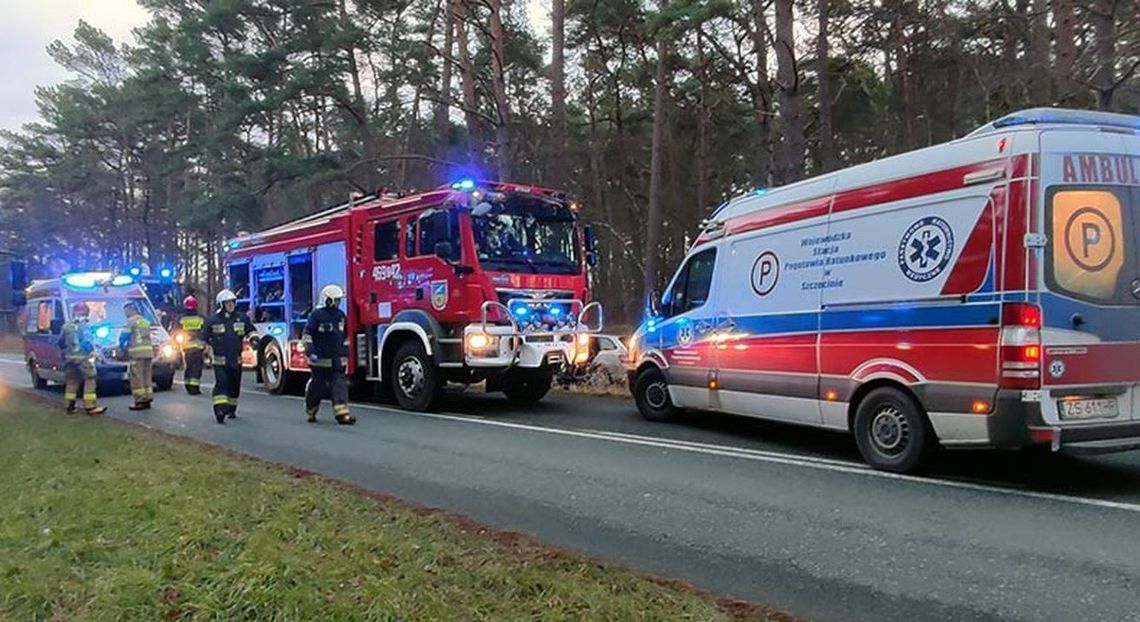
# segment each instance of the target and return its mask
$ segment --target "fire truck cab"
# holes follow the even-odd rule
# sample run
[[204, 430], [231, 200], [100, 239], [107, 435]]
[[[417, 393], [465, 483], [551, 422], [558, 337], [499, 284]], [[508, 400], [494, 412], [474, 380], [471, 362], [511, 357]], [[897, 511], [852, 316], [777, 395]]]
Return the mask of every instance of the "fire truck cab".
[[349, 356], [347, 371], [355, 384], [370, 383], [379, 397], [393, 397], [402, 408], [421, 411], [432, 407], [445, 384], [486, 381], [488, 391], [501, 391], [513, 400], [533, 403], [548, 393], [554, 369], [588, 355], [589, 333], [602, 329], [602, 307], [589, 301], [587, 270], [595, 258], [590, 228], [581, 226], [575, 204], [556, 191], [511, 184], [465, 180], [429, 192], [407, 196], [382, 194], [344, 204], [228, 243], [227, 283], [264, 338], [257, 352], [247, 352], [246, 364], [257, 368], [267, 389], [277, 394], [301, 383], [309, 370], [301, 332], [323, 286], [337, 283], [348, 293], [341, 306], [348, 318]]

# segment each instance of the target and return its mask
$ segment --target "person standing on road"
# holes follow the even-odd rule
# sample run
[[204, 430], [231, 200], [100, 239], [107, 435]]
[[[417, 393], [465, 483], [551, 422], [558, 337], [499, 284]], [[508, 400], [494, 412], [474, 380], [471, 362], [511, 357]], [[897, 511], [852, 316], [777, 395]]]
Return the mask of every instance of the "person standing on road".
[[188, 394], [195, 395], [200, 395], [201, 378], [204, 365], [205, 344], [202, 333], [205, 320], [198, 312], [198, 304], [196, 299], [191, 295], [185, 298], [183, 302], [184, 313], [179, 321], [183, 337], [181, 343], [185, 365], [184, 378], [185, 387]]
[[309, 422], [316, 422], [321, 400], [331, 393], [334, 417], [338, 424], [351, 425], [357, 420], [349, 413], [346, 371], [348, 347], [346, 332], [346, 317], [339, 305], [344, 296], [343, 289], [333, 283], [324, 287], [320, 293], [321, 306], [311, 313], [304, 329], [303, 340], [308, 356], [311, 375], [305, 391], [306, 414]]
[[106, 412], [107, 407], [98, 405], [96, 392], [97, 374], [93, 359], [94, 349], [91, 341], [88, 323], [89, 309], [86, 303], [77, 301], [72, 310], [73, 321], [63, 324], [59, 344], [63, 353], [65, 382], [64, 397], [66, 401], [66, 412], [70, 414], [76, 412], [76, 402], [81, 390], [85, 409], [88, 414], [94, 416]]
[[121, 340], [125, 342], [125, 347], [129, 360], [129, 381], [134, 403], [128, 408], [133, 411], [149, 410], [153, 399], [153, 377], [152, 372], [154, 349], [151, 338], [151, 324], [141, 313], [136, 302], [130, 302], [123, 306], [127, 320], [127, 325], [123, 332]]
[[248, 339], [255, 349], [259, 340], [254, 326], [245, 315], [236, 312], [236, 294], [225, 288], [216, 296], [217, 312], [204, 322], [202, 331], [208, 344], [212, 350], [212, 362], [215, 375], [215, 383], [213, 391], [213, 410], [217, 423], [224, 424], [226, 418], [235, 418], [241, 386], [242, 362], [242, 353], [244, 342]]

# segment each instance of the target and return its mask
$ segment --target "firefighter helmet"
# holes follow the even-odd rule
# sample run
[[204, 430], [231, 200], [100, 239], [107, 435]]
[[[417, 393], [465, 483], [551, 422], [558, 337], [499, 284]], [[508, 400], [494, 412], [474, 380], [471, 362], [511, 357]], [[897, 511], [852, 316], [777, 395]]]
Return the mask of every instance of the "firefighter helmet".
[[232, 291], [228, 289], [224, 289], [218, 293], [215, 300], [218, 306], [220, 307], [226, 302], [232, 301], [236, 301], [237, 299], [236, 295]]
[[334, 306], [338, 305], [340, 300], [344, 297], [344, 291], [337, 285], [332, 284], [324, 286], [320, 293], [320, 299], [325, 306]]
[[196, 298], [192, 296], [187, 296], [183, 302], [183, 306], [186, 311], [192, 312], [196, 312], [198, 309], [198, 304]]

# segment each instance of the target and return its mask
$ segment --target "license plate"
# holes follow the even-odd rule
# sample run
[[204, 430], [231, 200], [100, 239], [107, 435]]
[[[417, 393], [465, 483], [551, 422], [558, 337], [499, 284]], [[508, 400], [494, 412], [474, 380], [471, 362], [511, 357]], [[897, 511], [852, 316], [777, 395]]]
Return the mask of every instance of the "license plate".
[[549, 353], [547, 356], [547, 364], [552, 365], [558, 365], [562, 363], [564, 359], [562, 353]]
[[1081, 399], [1077, 400], [1065, 400], [1058, 402], [1058, 408], [1061, 419], [1070, 420], [1076, 420], [1106, 418], [1114, 418], [1119, 415], [1118, 406], [1116, 399]]

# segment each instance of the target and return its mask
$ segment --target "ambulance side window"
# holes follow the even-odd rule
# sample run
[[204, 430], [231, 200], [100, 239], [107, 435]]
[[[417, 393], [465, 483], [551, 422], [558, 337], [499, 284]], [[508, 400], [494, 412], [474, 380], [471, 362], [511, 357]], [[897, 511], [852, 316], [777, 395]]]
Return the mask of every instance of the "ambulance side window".
[[385, 261], [398, 259], [399, 253], [399, 223], [395, 221], [376, 223], [374, 230], [374, 260], [379, 261]]
[[46, 300], [30, 301], [28, 307], [29, 311], [26, 320], [26, 332], [29, 334], [45, 334], [49, 332], [52, 311], [51, 302]]
[[707, 302], [710, 292], [716, 255], [716, 248], [710, 248], [693, 255], [682, 268], [667, 296], [665, 307], [668, 317], [675, 316], [703, 306]]

